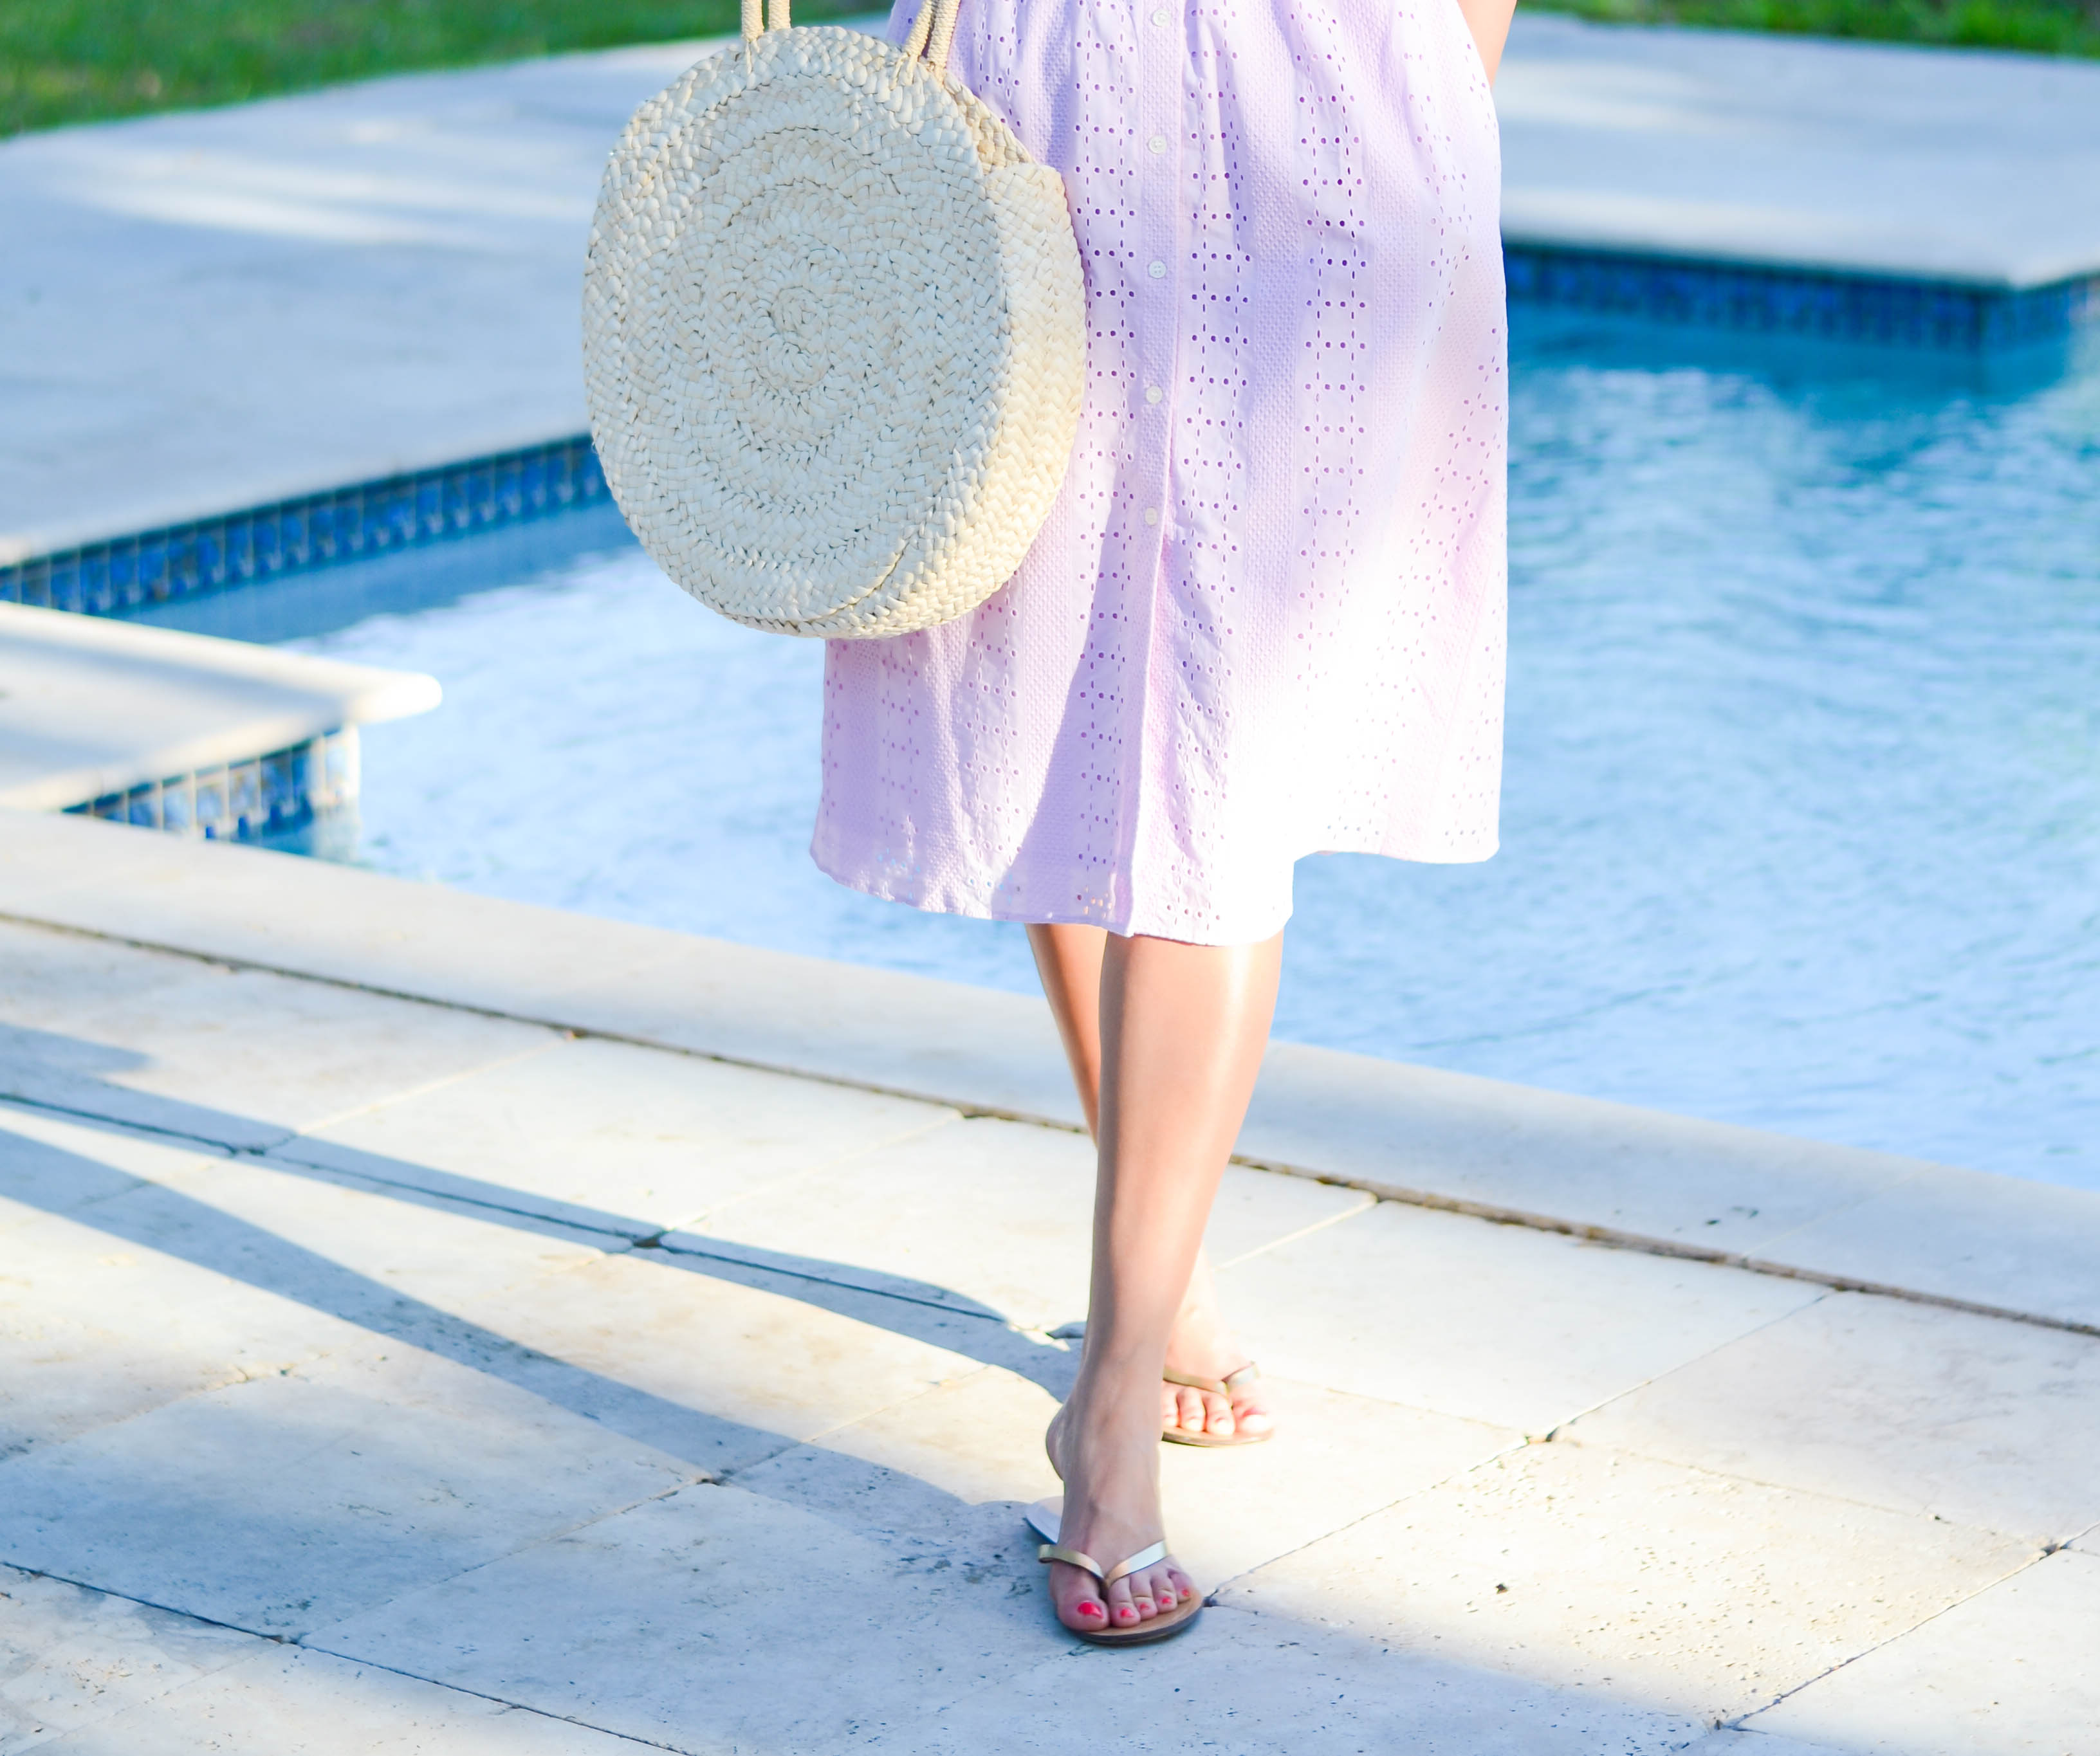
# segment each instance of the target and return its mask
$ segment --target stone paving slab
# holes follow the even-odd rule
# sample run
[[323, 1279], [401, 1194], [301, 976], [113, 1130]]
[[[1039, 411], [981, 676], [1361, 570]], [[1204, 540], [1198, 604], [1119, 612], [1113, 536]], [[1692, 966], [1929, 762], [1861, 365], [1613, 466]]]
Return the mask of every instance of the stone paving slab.
[[[1296, 1756], [1360, 1756], [1401, 1750], [1418, 1756], [1827, 1756], [1789, 1740], [1711, 1732], [1684, 1717], [1632, 1707], [1596, 1692], [1551, 1690], [1421, 1653], [1399, 1651], [1330, 1631], [1275, 1622], [1224, 1607], [1207, 1611], [1203, 1644], [1167, 1666], [1134, 1656], [1112, 1665], [1090, 1660], [1083, 1683], [1070, 1658], [1048, 1658], [1008, 1683], [980, 1690], [946, 1710], [922, 1734], [872, 1746], [954, 1756], [986, 1750], [1105, 1749], [1244, 1756], [1282, 1749]], [[1016, 1742], [1016, 1724], [1032, 1728]]]
[[[1162, 1450], [1164, 1510], [1177, 1556], [1208, 1587], [1215, 1587], [1522, 1444], [1511, 1429], [1273, 1378], [1267, 1382], [1291, 1440], [1235, 1452], [1235, 1468], [1222, 1474], [1211, 1455], [1183, 1446]], [[1040, 1386], [989, 1370], [823, 1434], [811, 1445], [738, 1475], [739, 1483], [851, 1525], [952, 1543], [958, 1532], [956, 1509], [932, 1496], [899, 1490], [901, 1481], [920, 1483], [993, 1516], [969, 1518], [966, 1528], [1002, 1547], [1012, 1538], [1016, 1510], [1061, 1491], [1043, 1452], [1042, 1435], [1057, 1403]], [[876, 1494], [867, 1472], [849, 1468], [845, 1459], [878, 1466], [893, 1478]]]
[[270, 1646], [240, 1664], [41, 1747], [68, 1756], [189, 1756], [208, 1750], [214, 1756], [637, 1756], [633, 1742], [579, 1725], [372, 1666], [308, 1651]]
[[1605, 25], [1520, 11], [1497, 92], [1505, 152], [1504, 231], [1511, 242], [1623, 249], [1668, 255], [2023, 287], [2100, 272], [2100, 66], [2078, 60], [1708, 30]]
[[[1544, 1435], [1586, 1411], [1815, 1302], [1824, 1291], [1810, 1283], [1590, 1244], [1564, 1236], [1514, 1227], [1489, 1227], [1463, 1217], [1383, 1202], [1358, 1217], [1264, 1252], [1220, 1274], [1226, 1295], [1260, 1335], [1264, 1364], [1283, 1376]], [[1436, 1338], [1432, 1345], [1395, 1346], [1400, 1336]]]
[[[1084, 1318], [1089, 1262], [1085, 1237], [1074, 1234], [1069, 1217], [1091, 1204], [1095, 1155], [1083, 1134], [982, 1117], [935, 1134], [924, 1133], [729, 1206], [703, 1226], [665, 1236], [666, 1249], [703, 1252], [731, 1248], [758, 1261], [798, 1254], [819, 1260], [827, 1277], [858, 1269], [854, 1282], [881, 1291], [911, 1287], [915, 1295], [996, 1315], [1022, 1328], [1047, 1331]], [[1366, 1210], [1373, 1204], [1362, 1192], [1232, 1167], [1226, 1173], [1208, 1239], [1214, 1261], [1229, 1264]]]
[[956, 1120], [953, 1110], [620, 1043], [586, 1039], [559, 1042], [545, 1053], [503, 1062], [314, 1129], [282, 1148], [283, 1155], [384, 1180], [409, 1179], [417, 1186], [642, 1237], [694, 1224], [728, 1207]]
[[[165, 1183], [218, 1162], [224, 1153], [190, 1140], [138, 1131], [104, 1117], [90, 1121], [20, 1103], [0, 1102], [0, 1190], [11, 1199], [0, 1213], [0, 1229], [46, 1214], [68, 1214], [150, 1183]], [[12, 1070], [22, 1064], [20, 1036], [0, 1034], [0, 1069]]]
[[381, 996], [180, 957], [141, 962], [125, 947], [72, 940], [0, 922], [0, 954], [7, 971], [3, 1014], [12, 1050], [0, 1067], [0, 1095], [130, 1120], [141, 1127], [236, 1149], [257, 1149], [408, 1092], [556, 1046], [558, 1034], [532, 1025], [457, 1010], [439, 1013]]
[[13, 1565], [269, 1635], [292, 1635], [627, 1506], [670, 1491], [693, 1477], [689, 1468], [490, 1376], [395, 1344], [206, 1390], [0, 1464], [0, 1554]]
[[1886, 1299], [1835, 1293], [1642, 1386], [1569, 1424], [1563, 1437], [2023, 1537], [2036, 1543], [2062, 1543], [2100, 1522], [2100, 1340]]
[[1810, 1745], [1752, 1727], [1718, 1727], [1688, 1748], [1691, 1756], [1832, 1756], [1829, 1746]]
[[[42, 1214], [11, 1200], [0, 1205], [7, 1223], [0, 1231], [0, 1459], [59, 1442], [194, 1394], [307, 1365], [359, 1339], [355, 1332], [296, 1308], [259, 1309], [269, 1301], [210, 1270], [166, 1258], [94, 1224], [102, 1211], [90, 1208], [87, 1222]], [[0, 1188], [11, 1187], [15, 1158], [9, 1136], [0, 1133]]]
[[906, 1402], [995, 1360], [1024, 1366], [1039, 1349], [997, 1325], [762, 1273], [742, 1280], [699, 1271], [665, 1252], [611, 1256], [589, 1269], [470, 1307], [468, 1315], [593, 1381], [570, 1392], [597, 1419], [712, 1473], [730, 1474], [880, 1410]]
[[735, 1485], [702, 1485], [638, 1506], [315, 1633], [311, 1644], [675, 1748], [820, 1750], [846, 1747], [851, 1727], [904, 1730], [942, 1700], [1007, 1675], [1041, 1615], [1017, 1556], [1002, 1565], [956, 1565], [946, 1554], [904, 1551]]
[[[1393, 1664], [1379, 1677], [1370, 1650], [1300, 1626], [1215, 1609], [1165, 1666], [1155, 1653], [1054, 1657], [1040, 1648], [1040, 1584], [1024, 1554], [964, 1569], [944, 1558], [840, 1536], [835, 1528], [733, 1488], [699, 1488], [638, 1509], [316, 1635], [316, 1644], [406, 1663], [468, 1688], [683, 1749], [900, 1749], [1066, 1750], [1121, 1720], [1118, 1746], [1138, 1749], [1361, 1750], [1367, 1727], [1418, 1725], [1452, 1750], [1485, 1731], [1487, 1749], [1595, 1751], [1584, 1736], [1614, 1739], [1604, 1748], [1663, 1752], [1696, 1736], [1683, 1718], [1517, 1688], [1441, 1666]], [[824, 1560], [825, 1590], [794, 1589], [817, 1556]], [[1193, 1710], [1206, 1722], [1193, 1740], [1184, 1715]], [[1076, 1726], [1052, 1709], [1060, 1697]]]
[[1418, 1650], [1718, 1723], [1745, 1715], [1912, 1629], [2035, 1560], [2033, 1547], [1996, 1534], [1581, 1446], [1542, 1444], [1497, 1459], [1259, 1569], [1227, 1588], [1226, 1601]]
[[2068, 1551], [2058, 1552], [1944, 1613], [1905, 1638], [1860, 1657], [1753, 1719], [1750, 1724], [1841, 1750], [1883, 1756], [2085, 1756], [2100, 1724], [2100, 1670], [2093, 1661], [2100, 1647], [2100, 1558]]
[[[1020, 1358], [1042, 1349], [982, 1321], [962, 1322], [844, 1292], [827, 1309], [792, 1296], [803, 1283], [765, 1274], [739, 1281], [696, 1272], [666, 1252], [615, 1255], [624, 1241], [439, 1198], [407, 1199], [395, 1188], [274, 1158], [219, 1162], [160, 1189], [107, 1201], [55, 1245], [56, 1220], [0, 1237], [0, 1261], [15, 1257], [38, 1289], [24, 1305], [31, 1356], [65, 1368], [52, 1393], [127, 1415], [166, 1399], [150, 1393], [170, 1378], [187, 1390], [268, 1375], [385, 1336], [505, 1382], [704, 1471], [726, 1471], [978, 1367], [982, 1353]], [[164, 1308], [177, 1314], [145, 1357], [113, 1344]], [[99, 1314], [104, 1325], [54, 1358], [52, 1326], [68, 1312], [82, 1329]], [[258, 1335], [273, 1340], [267, 1353], [240, 1345]], [[889, 1326], [861, 1320], [872, 1308]]]
[[0, 1756], [51, 1745], [53, 1741], [274, 1648], [257, 1636], [8, 1567], [0, 1566]]

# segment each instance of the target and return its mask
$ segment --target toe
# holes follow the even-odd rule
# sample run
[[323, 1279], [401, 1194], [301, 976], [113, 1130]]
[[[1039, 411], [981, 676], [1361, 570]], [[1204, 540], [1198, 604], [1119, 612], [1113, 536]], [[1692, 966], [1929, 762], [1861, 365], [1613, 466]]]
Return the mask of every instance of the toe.
[[1132, 1627], [1139, 1625], [1151, 1609], [1149, 1596], [1143, 1609], [1136, 1602], [1132, 1578], [1127, 1577], [1114, 1582], [1107, 1590], [1108, 1620], [1117, 1628]]
[[1188, 1584], [1187, 1578], [1169, 1564], [1164, 1563], [1146, 1570], [1137, 1583], [1137, 1591], [1153, 1604], [1154, 1613], [1162, 1615], [1171, 1613], [1182, 1600], [1182, 1588]]
[[1081, 1632], [1098, 1632], [1110, 1624], [1110, 1611], [1103, 1601], [1096, 1582], [1080, 1569], [1061, 1565], [1054, 1572], [1063, 1576], [1062, 1582], [1053, 1579], [1053, 1595], [1059, 1622], [1068, 1629]]
[[1213, 1436], [1230, 1437], [1235, 1430], [1235, 1419], [1232, 1405], [1226, 1397], [1207, 1393], [1204, 1397], [1207, 1430]]
[[1179, 1428], [1185, 1432], [1200, 1433], [1204, 1430], [1207, 1417], [1206, 1399], [1201, 1391], [1185, 1387], [1180, 1389], [1177, 1398], [1176, 1419]]

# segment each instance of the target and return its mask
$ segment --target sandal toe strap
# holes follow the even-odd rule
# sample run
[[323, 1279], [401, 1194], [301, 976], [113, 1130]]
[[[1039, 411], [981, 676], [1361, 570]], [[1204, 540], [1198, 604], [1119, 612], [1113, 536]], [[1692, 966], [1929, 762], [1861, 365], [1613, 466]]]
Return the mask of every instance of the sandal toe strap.
[[1077, 1567], [1093, 1576], [1105, 1585], [1108, 1577], [1101, 1565], [1089, 1555], [1074, 1549], [1047, 1543], [1039, 1546], [1038, 1558], [1039, 1563], [1061, 1562]]
[[1251, 1362], [1219, 1380], [1182, 1374], [1171, 1370], [1163, 1371], [1162, 1375], [1167, 1382], [1228, 1397], [1241, 1385], [1258, 1380], [1261, 1375], [1258, 1365]]
[[1162, 1378], [1167, 1382], [1180, 1386], [1220, 1395], [1227, 1394], [1227, 1381], [1186, 1375], [1168, 1369], [1162, 1371]]
[[1102, 1579], [1104, 1586], [1110, 1586], [1129, 1574], [1151, 1567], [1163, 1560], [1168, 1552], [1164, 1540], [1149, 1546], [1127, 1558], [1110, 1571]]
[[1105, 1569], [1092, 1556], [1077, 1550], [1048, 1543], [1039, 1546], [1038, 1558], [1039, 1563], [1061, 1562], [1077, 1567], [1096, 1578], [1105, 1589], [1123, 1578], [1158, 1564], [1167, 1556], [1167, 1547], [1162, 1539], [1140, 1551], [1112, 1569]]

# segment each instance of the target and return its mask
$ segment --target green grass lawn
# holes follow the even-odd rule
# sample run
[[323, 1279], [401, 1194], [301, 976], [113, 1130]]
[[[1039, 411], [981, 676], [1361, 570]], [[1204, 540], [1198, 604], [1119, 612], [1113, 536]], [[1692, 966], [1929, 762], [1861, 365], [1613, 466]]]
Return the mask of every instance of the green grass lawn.
[[2100, 0], [1541, 0], [1542, 7], [1614, 22], [1672, 23], [1709, 27], [1968, 47], [1992, 47], [2054, 55], [2100, 56]]
[[[553, 52], [717, 34], [737, 28], [737, 0], [0, 0], [0, 135], [80, 121], [234, 101], [397, 71], [466, 65]], [[879, 0], [797, 0], [793, 13], [805, 21], [868, 11]]]
[[[718, 33], [736, 26], [734, 0], [0, 0], [0, 134], [138, 112], [227, 102], [395, 71], [462, 65], [556, 51]], [[2100, 55], [2100, 0], [1550, 0], [1554, 8], [1607, 20], [1667, 22], [1929, 43], [1997, 46], [2048, 53]], [[812, 20], [870, 10], [868, 0], [798, 0], [796, 15]]]

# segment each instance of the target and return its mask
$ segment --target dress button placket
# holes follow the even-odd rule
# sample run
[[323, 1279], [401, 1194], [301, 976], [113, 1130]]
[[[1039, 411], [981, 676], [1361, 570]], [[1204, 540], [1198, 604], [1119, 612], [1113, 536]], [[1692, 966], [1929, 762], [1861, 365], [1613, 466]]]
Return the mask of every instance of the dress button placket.
[[[1179, 282], [1185, 252], [1180, 212], [1179, 156], [1171, 145], [1181, 134], [1185, 45], [1181, 6], [1160, 6], [1143, 11], [1138, 33], [1136, 113], [1130, 117], [1125, 170], [1138, 187], [1143, 270], [1137, 283], [1140, 383], [1148, 392], [1134, 409], [1137, 435], [1131, 488], [1149, 586], [1150, 614], [1145, 626], [1141, 689], [1132, 693], [1138, 715], [1136, 745], [1141, 773], [1167, 772], [1173, 695], [1171, 608], [1162, 588], [1173, 519], [1171, 484], [1172, 397], [1180, 322]], [[1158, 803], [1146, 799], [1147, 788], [1132, 786], [1122, 829], [1124, 855], [1136, 883], [1152, 836], [1146, 821]]]
[[1178, 285], [1181, 253], [1177, 154], [1170, 150], [1182, 99], [1183, 51], [1179, 9], [1155, 5], [1144, 13], [1138, 46], [1137, 114], [1132, 118], [1134, 155], [1129, 168], [1140, 185], [1143, 268], [1140, 381], [1145, 387], [1139, 415], [1137, 500], [1145, 508], [1145, 523], [1156, 539], [1162, 537], [1160, 508], [1167, 504], [1171, 426], [1163, 386], [1171, 386], [1179, 332]]

